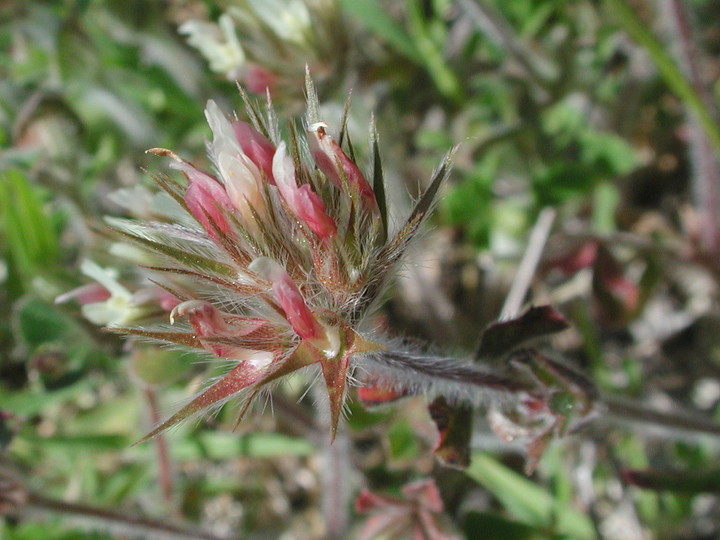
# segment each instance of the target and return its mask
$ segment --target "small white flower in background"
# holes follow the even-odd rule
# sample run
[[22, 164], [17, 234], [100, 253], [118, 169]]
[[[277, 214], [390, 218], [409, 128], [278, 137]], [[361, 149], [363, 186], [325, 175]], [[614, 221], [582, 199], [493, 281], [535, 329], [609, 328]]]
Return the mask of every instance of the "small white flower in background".
[[118, 281], [119, 277], [118, 271], [113, 268], [104, 268], [89, 260], [84, 260], [79, 268], [84, 275], [94, 280], [94, 282], [77, 288], [59, 296], [54, 300], [57, 304], [73, 301], [81, 303], [81, 310], [84, 317], [94, 324], [109, 327], [117, 327], [136, 323], [161, 310], [170, 311], [178, 303], [176, 298], [157, 286], [149, 285], [132, 292]]
[[236, 33], [234, 22], [228, 14], [222, 14], [216, 24], [195, 20], [188, 21], [180, 26], [179, 32], [187, 37], [188, 44], [197, 49], [208, 60], [210, 68], [214, 72], [224, 74], [231, 79], [239, 78], [246, 61], [246, 57]]
[[276, 101], [288, 97], [295, 105], [299, 104], [305, 65], [309, 66], [319, 84], [323, 85], [339, 79], [343, 75], [348, 45], [348, 31], [336, 0], [250, 0], [229, 7], [218, 19], [217, 24], [208, 21], [188, 20], [179, 27], [179, 32], [187, 37], [189, 45], [195, 48], [206, 58], [212, 71], [223, 74], [229, 80], [239, 82], [252, 93], [264, 95], [268, 90]]

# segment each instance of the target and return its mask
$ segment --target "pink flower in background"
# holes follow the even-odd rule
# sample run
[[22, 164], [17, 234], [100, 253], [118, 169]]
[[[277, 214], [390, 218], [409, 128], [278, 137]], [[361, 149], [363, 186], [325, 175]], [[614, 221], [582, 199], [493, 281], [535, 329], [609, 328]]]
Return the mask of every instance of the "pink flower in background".
[[435, 482], [431, 479], [405, 485], [402, 489], [403, 499], [376, 494], [364, 488], [354, 503], [357, 512], [371, 514], [358, 534], [358, 540], [372, 540], [378, 538], [406, 538], [416, 540], [457, 540], [458, 537], [444, 533], [440, 518], [444, 508]]

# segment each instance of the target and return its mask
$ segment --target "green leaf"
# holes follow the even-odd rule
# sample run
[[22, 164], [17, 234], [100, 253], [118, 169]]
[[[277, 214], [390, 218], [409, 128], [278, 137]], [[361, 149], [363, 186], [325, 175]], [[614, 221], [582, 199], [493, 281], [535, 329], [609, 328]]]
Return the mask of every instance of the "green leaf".
[[30, 347], [34, 348], [42, 344], [58, 341], [64, 337], [69, 337], [76, 328], [69, 319], [49, 304], [40, 300], [32, 298], [18, 305], [14, 320], [19, 333], [19, 338]]
[[579, 136], [580, 151], [580, 157], [583, 163], [595, 169], [598, 175], [604, 175], [610, 177], [627, 174], [633, 170], [638, 162], [634, 150], [627, 141], [618, 135], [592, 130], [587, 130]]
[[422, 64], [440, 92], [444, 97], [458, 103], [463, 103], [463, 90], [458, 79], [448, 66], [448, 62], [443, 53], [443, 47], [446, 36], [437, 36], [432, 30], [444, 30], [444, 24], [432, 24], [438, 21], [430, 20], [424, 12], [428, 3], [417, 0], [409, 0], [406, 4], [408, 8], [408, 23], [411, 37], [415, 47], [419, 53]]
[[419, 451], [418, 445], [415, 439], [415, 434], [411, 424], [406, 419], [400, 419], [388, 430], [388, 437], [390, 448], [390, 452], [393, 459], [402, 460], [411, 459], [417, 456]]
[[23, 442], [41, 447], [45, 450], [49, 450], [55, 452], [90, 452], [94, 453], [99, 452], [115, 452], [127, 448], [131, 443], [130, 439], [122, 435], [104, 434], [78, 435], [55, 435], [47, 437], [43, 437], [32, 433], [24, 433], [17, 436], [18, 442]]
[[376, 127], [375, 122], [373, 117], [370, 130], [370, 136], [372, 148], [373, 164], [373, 189], [377, 202], [382, 224], [382, 231], [380, 239], [381, 244], [384, 244], [387, 238], [388, 225], [387, 210], [387, 204], [384, 184], [385, 184], [379, 147], [379, 138]]
[[312, 443], [303, 438], [297, 438], [277, 433], [258, 433], [243, 435], [234, 433], [214, 431], [201, 433], [196, 437], [173, 440], [170, 446], [171, 453], [174, 459], [182, 461], [190, 461], [202, 458], [207, 458], [219, 460], [235, 459], [239, 456], [259, 458], [267, 458], [285, 456], [308, 456], [314, 454], [316, 450]]
[[2, 401], [2, 408], [18, 415], [23, 415], [30, 416], [38, 414], [48, 407], [71, 400], [89, 389], [91, 385], [87, 379], [83, 379], [74, 384], [62, 388], [54, 391], [38, 392], [34, 392], [26, 390], [14, 392], [3, 392]]
[[517, 318], [492, 323], [484, 330], [476, 356], [477, 359], [492, 360], [508, 354], [515, 348], [525, 345], [528, 341], [565, 330], [569, 326], [564, 317], [550, 306], [539, 306], [530, 308]]
[[171, 383], [182, 375], [190, 368], [191, 364], [185, 353], [179, 351], [167, 350], [163, 350], [156, 347], [152, 348], [136, 347], [130, 361], [133, 372], [137, 377], [145, 383], [153, 386]]
[[534, 527], [551, 528], [558, 533], [578, 540], [595, 538], [594, 528], [589, 518], [582, 513], [558, 504], [550, 493], [527, 478], [506, 467], [490, 456], [479, 452], [473, 454], [472, 462], [466, 471], [467, 475], [490, 491], [503, 505], [510, 514], [520, 522]]
[[0, 217], [12, 259], [23, 279], [27, 280], [44, 271], [56, 263], [59, 251], [57, 237], [52, 227], [48, 226], [50, 221], [43, 207], [43, 203], [37, 191], [24, 174], [17, 170], [7, 170], [0, 177]]
[[615, 219], [615, 215], [621, 195], [619, 190], [612, 182], [601, 182], [595, 187], [592, 221], [594, 230], [599, 234], [604, 235], [608, 235], [614, 232], [616, 228]]

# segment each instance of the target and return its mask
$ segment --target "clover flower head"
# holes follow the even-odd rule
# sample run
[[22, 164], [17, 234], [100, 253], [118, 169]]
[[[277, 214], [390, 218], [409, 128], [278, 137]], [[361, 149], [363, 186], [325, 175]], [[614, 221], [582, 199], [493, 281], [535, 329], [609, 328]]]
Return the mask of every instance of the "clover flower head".
[[166, 325], [118, 328], [113, 330], [158, 341], [199, 349], [233, 362], [230, 370], [147, 436], [154, 435], [196, 413], [241, 395], [249, 403], [263, 388], [287, 374], [311, 366], [318, 366], [327, 391], [333, 436], [342, 411], [352, 370], [370, 353], [383, 348], [367, 330], [366, 315], [381, 296], [405, 250], [427, 216], [441, 182], [448, 175], [450, 156], [446, 157], [409, 217], [397, 231], [389, 231], [377, 134], [371, 126], [372, 174], [364, 174], [356, 163], [344, 130], [335, 138], [319, 116], [316, 90], [308, 75], [306, 82], [308, 104], [304, 130], [290, 122], [288, 142], [281, 140], [270, 102], [265, 115], [242, 93], [250, 123], [227, 117], [212, 100], [206, 107], [206, 116], [213, 135], [207, 146], [214, 170], [203, 170], [166, 149], [152, 149], [155, 154], [172, 158], [171, 167], [184, 174], [185, 183], [161, 174], [154, 179], [191, 219], [180, 223], [111, 219], [110, 224], [122, 238], [150, 251], [158, 263], [146, 266], [154, 281], [179, 300], [170, 313]]

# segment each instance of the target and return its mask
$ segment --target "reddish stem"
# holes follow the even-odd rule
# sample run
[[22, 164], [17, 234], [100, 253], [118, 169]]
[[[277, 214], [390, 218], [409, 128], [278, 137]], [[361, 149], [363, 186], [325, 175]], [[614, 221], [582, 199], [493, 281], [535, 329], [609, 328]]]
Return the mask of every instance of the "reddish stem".
[[[173, 484], [167, 440], [164, 434], [160, 433], [154, 439], [158, 463], [158, 474], [164, 500], [169, 507], [172, 503]], [[162, 420], [157, 401], [157, 397], [153, 388], [147, 387], [144, 391], [151, 417], [152, 425], [158, 425]]]
[[[693, 171], [694, 194], [702, 220], [699, 232], [701, 247], [708, 255], [720, 255], [720, 219], [718, 215], [720, 208], [720, 169], [713, 147], [695, 114], [688, 110], [690, 138], [688, 143]], [[666, 0], [671, 21], [671, 34], [677, 45], [679, 60], [692, 87], [711, 113], [717, 117], [717, 109], [711, 92], [703, 79], [699, 64], [698, 53], [686, 2], [679, 0]]]

